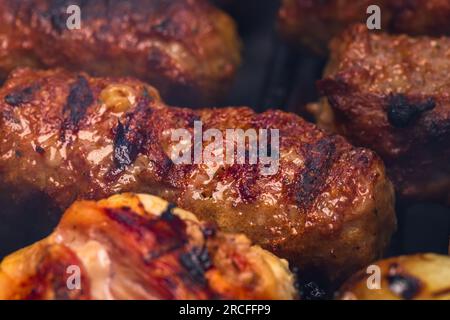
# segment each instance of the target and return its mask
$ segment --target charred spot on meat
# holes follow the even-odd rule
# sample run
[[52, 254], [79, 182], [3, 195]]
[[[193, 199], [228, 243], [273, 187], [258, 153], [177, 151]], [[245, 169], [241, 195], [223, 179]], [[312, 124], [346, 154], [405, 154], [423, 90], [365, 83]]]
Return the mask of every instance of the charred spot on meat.
[[417, 102], [409, 101], [405, 95], [400, 94], [396, 94], [389, 97], [388, 108], [388, 112], [387, 112], [389, 121], [393, 126], [399, 128], [403, 128], [407, 127], [420, 117], [422, 113], [433, 109], [436, 107], [436, 103], [433, 98], [428, 98], [423, 102]]
[[93, 103], [94, 99], [93, 95], [89, 86], [87, 79], [83, 76], [78, 76], [75, 82], [71, 85], [69, 95], [68, 95], [66, 104], [63, 109], [64, 117], [66, 120], [64, 123], [64, 128], [75, 130], [77, 130], [79, 121], [85, 116], [88, 107]]
[[33, 85], [35, 86], [30, 86], [13, 92], [5, 96], [5, 102], [9, 105], [14, 107], [18, 107], [23, 104], [26, 103], [30, 102], [33, 98], [33, 92], [38, 89], [38, 85]]
[[212, 264], [207, 249], [204, 247], [194, 247], [190, 252], [184, 253], [180, 256], [180, 262], [186, 269], [189, 273], [193, 280], [199, 283], [206, 283], [206, 279], [205, 279], [204, 275], [207, 270], [211, 268]]
[[406, 274], [401, 271], [401, 269], [397, 263], [393, 263], [389, 268], [387, 279], [390, 289], [396, 294], [407, 300], [413, 299], [419, 292], [422, 286], [420, 281], [416, 278]]

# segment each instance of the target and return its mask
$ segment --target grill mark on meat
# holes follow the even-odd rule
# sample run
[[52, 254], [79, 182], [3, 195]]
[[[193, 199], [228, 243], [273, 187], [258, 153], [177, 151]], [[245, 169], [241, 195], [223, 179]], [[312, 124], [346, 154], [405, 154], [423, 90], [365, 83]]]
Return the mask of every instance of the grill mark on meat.
[[203, 285], [206, 285], [207, 283], [205, 276], [205, 272], [211, 268], [212, 264], [208, 251], [206, 247], [194, 247], [191, 251], [181, 254], [179, 258], [181, 264], [188, 272], [191, 277], [194, 281]]
[[[175, 215], [169, 220], [160, 217], [150, 220], [134, 212], [128, 207], [120, 208], [105, 208], [105, 213], [111, 220], [115, 221], [120, 225], [126, 228], [130, 234], [135, 236], [137, 240], [146, 242], [147, 246], [147, 253], [143, 255], [143, 260], [147, 265], [159, 258], [183, 247], [188, 241], [186, 230], [186, 225], [184, 221]], [[154, 238], [157, 242], [145, 241], [145, 239]]]
[[398, 263], [392, 263], [389, 268], [387, 278], [390, 290], [395, 294], [407, 300], [413, 299], [420, 291], [422, 287], [420, 280], [410, 275], [403, 273]]
[[143, 222], [138, 218], [139, 216], [131, 211], [131, 208], [127, 207], [123, 207], [121, 208], [116, 209], [106, 208], [105, 210], [108, 217], [124, 226], [131, 231], [138, 231], [139, 222]]
[[152, 112], [148, 105], [149, 99], [144, 97], [144, 99], [140, 100], [134, 112], [131, 112], [126, 115], [125, 125], [119, 119], [115, 132], [114, 139], [113, 156], [115, 167], [121, 171], [123, 170], [128, 166], [134, 163], [134, 162], [148, 140], [148, 135], [144, 128], [142, 128], [142, 124], [147, 122], [146, 121]]
[[405, 95], [401, 94], [396, 94], [389, 97], [388, 108], [387, 112], [389, 123], [395, 127], [400, 128], [405, 128], [409, 126], [414, 122], [425, 112], [433, 109], [437, 106], [435, 101], [431, 96], [424, 101], [420, 102], [414, 102], [408, 99]]
[[[155, 172], [160, 179], [169, 182], [167, 178], [169, 175], [169, 171], [173, 168], [174, 164], [170, 157], [166, 154], [161, 145], [157, 126], [149, 126], [145, 128], [145, 143], [142, 150], [151, 160], [155, 168]], [[146, 90], [145, 91], [148, 94], [144, 96], [144, 102], [140, 106], [140, 116], [135, 119], [134, 120], [136, 127], [142, 127], [142, 123], [149, 123], [161, 121], [160, 116], [156, 114], [154, 118], [152, 118], [152, 111], [148, 106], [148, 104], [155, 100], [150, 96]]]
[[[177, 207], [170, 203], [160, 217], [150, 221], [135, 213], [128, 207], [124, 207], [116, 209], [105, 208], [106, 213], [110, 219], [116, 221], [132, 232], [138, 235], [140, 239], [144, 237], [145, 233], [150, 232], [156, 236], [157, 243], [144, 258], [144, 263], [151, 264], [154, 260], [171, 253], [183, 247], [188, 241], [185, 222], [177, 216], [173, 214], [173, 209]], [[179, 259], [180, 264], [184, 267], [193, 281], [201, 285], [208, 285], [204, 273], [213, 266], [206, 246], [195, 247], [191, 250], [180, 254]], [[215, 232], [206, 231], [209, 237], [213, 237]]]
[[78, 126], [81, 119], [85, 116], [87, 109], [94, 101], [94, 97], [87, 80], [84, 76], [78, 76], [76, 81], [71, 85], [70, 90], [66, 103], [63, 108], [64, 119], [63, 128], [63, 133], [67, 129], [74, 130], [74, 131], [78, 130]]
[[[131, 243], [126, 244], [126, 249], [135, 246], [144, 264], [146, 281], [146, 286], [164, 299], [175, 299], [174, 293], [182, 286], [190, 292], [200, 292], [210, 299], [217, 298], [216, 293], [212, 291], [204, 274], [206, 270], [212, 268], [213, 264], [205, 245], [190, 247], [190, 239], [188, 235], [186, 222], [172, 213], [174, 206], [168, 205], [164, 213], [160, 216], [145, 216], [137, 214], [128, 206], [113, 208], [108, 207], [103, 209], [108, 218], [115, 222], [126, 230], [117, 230], [121, 234], [126, 234], [128, 239], [133, 239], [135, 244]], [[170, 213], [170, 220], [163, 216]]]
[[124, 128], [123, 124], [119, 121], [116, 130], [114, 142], [114, 160], [116, 167], [122, 170], [123, 169], [133, 163], [137, 157], [138, 153], [138, 145], [127, 139], [126, 134], [129, 129], [128, 128]]
[[[44, 299], [48, 293], [53, 292], [55, 300], [84, 299], [89, 299], [90, 285], [88, 278], [84, 276], [86, 273], [82, 263], [73, 251], [67, 247], [62, 245], [55, 245], [46, 248], [47, 251], [37, 267], [36, 274], [30, 278], [25, 285], [29, 284], [33, 287], [31, 291], [24, 299], [31, 300]], [[69, 275], [67, 272], [67, 268], [71, 265], [75, 265], [81, 268], [81, 288], [78, 290], [69, 290], [67, 287], [67, 280]]]
[[172, 221], [174, 219], [175, 215], [174, 216], [173, 211], [176, 207], [176, 205], [172, 203], [169, 203], [166, 209], [161, 215], [161, 219], [169, 221]]
[[161, 121], [157, 116], [152, 119], [153, 111], [150, 107], [150, 103], [155, 100], [151, 97], [145, 94], [139, 101], [134, 111], [128, 113], [124, 122], [119, 121], [114, 131], [113, 148], [114, 167], [107, 176], [108, 179], [113, 180], [117, 179], [118, 175], [127, 167], [133, 164], [140, 153], [145, 154], [152, 163], [155, 168], [155, 172], [162, 182], [164, 180], [167, 182], [170, 170], [174, 165], [172, 161], [164, 151], [160, 144], [157, 128], [151, 125], [142, 125], [156, 121]]
[[335, 137], [332, 136], [323, 138], [316, 143], [308, 146], [307, 151], [303, 154], [307, 155], [304, 168], [301, 172], [295, 184], [295, 197], [297, 202], [301, 207], [306, 209], [311, 206], [318, 195], [323, 189], [330, 170], [337, 157]]
[[34, 92], [39, 89], [39, 85], [35, 85], [33, 86], [29, 86], [25, 88], [14, 91], [11, 93], [5, 96], [4, 101], [9, 105], [14, 107], [18, 107], [24, 104], [32, 101]]

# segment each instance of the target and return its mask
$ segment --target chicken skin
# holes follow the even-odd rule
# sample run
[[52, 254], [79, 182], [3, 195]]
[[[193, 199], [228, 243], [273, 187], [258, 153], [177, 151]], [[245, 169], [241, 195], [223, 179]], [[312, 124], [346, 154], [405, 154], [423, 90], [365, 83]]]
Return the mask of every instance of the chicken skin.
[[319, 117], [319, 126], [333, 127], [356, 145], [370, 148], [375, 151], [383, 158], [390, 176], [400, 196], [405, 199], [450, 201], [450, 102], [449, 97], [450, 39], [422, 37], [414, 38], [403, 35], [395, 36], [368, 32], [364, 25], [358, 25], [351, 28], [331, 43], [332, 55], [323, 80], [319, 81], [319, 89], [325, 98], [322, 111], [327, 117]]
[[[133, 76], [147, 81], [156, 87], [168, 102], [185, 106], [196, 106], [217, 103], [227, 91], [240, 62], [240, 44], [235, 25], [231, 18], [205, 0], [141, 0], [119, 1], [93, 0], [84, 1], [78, 0], [1, 0], [0, 5], [0, 75], [5, 76], [17, 66], [26, 66], [43, 68], [60, 67], [76, 71], [83, 70], [94, 75], [119, 76]], [[67, 23], [72, 15], [67, 13], [69, 6], [78, 5], [81, 11], [80, 29], [67, 28]]]
[[[157, 197], [141, 194], [122, 194], [97, 202], [84, 201], [76, 202], [67, 210], [54, 232], [48, 237], [5, 258], [0, 267], [0, 299], [177, 299], [295, 299], [294, 277], [289, 270], [287, 262], [252, 244], [244, 235], [222, 233], [210, 224], [199, 222], [192, 213], [180, 209]], [[79, 278], [78, 284], [70, 278], [75, 269]]]
[[284, 0], [279, 13], [279, 23], [281, 30], [286, 37], [311, 49], [317, 53], [326, 54], [328, 50], [328, 44], [331, 39], [339, 34], [352, 24], [359, 23], [365, 23], [369, 17], [367, 10], [370, 5], [378, 5], [381, 10], [381, 30], [396, 33], [406, 33], [412, 35], [450, 35], [450, 0], [357, 0], [327, 0], [323, 1], [309, 0]]
[[[61, 70], [34, 71], [29, 69], [20, 69], [13, 72], [0, 92], [0, 179], [0, 206], [4, 209], [0, 216], [0, 236], [5, 248], [16, 249], [16, 245], [34, 241], [37, 230], [41, 236], [66, 208], [76, 199], [100, 199], [117, 193], [134, 192], [154, 194], [194, 213], [202, 220], [216, 223], [223, 231], [244, 234], [257, 244], [289, 261], [304, 273], [314, 273], [332, 281], [338, 281], [380, 256], [388, 244], [396, 224], [395, 218], [393, 189], [379, 157], [367, 149], [355, 148], [339, 136], [327, 134], [295, 115], [276, 110], [258, 114], [246, 107], [194, 110], [166, 106], [152, 87], [132, 78], [92, 78], [83, 73], [76, 74]], [[209, 161], [186, 163], [174, 161], [173, 155], [179, 146], [179, 137], [174, 139], [172, 130], [183, 129], [192, 132], [199, 121], [205, 129], [213, 129], [224, 134], [224, 146], [213, 152], [233, 151], [239, 142], [225, 133], [229, 128], [246, 130], [279, 129], [279, 139], [266, 142], [279, 147], [271, 152], [280, 156], [276, 158], [277, 170], [269, 174], [264, 172], [265, 164], [260, 157], [255, 164], [249, 161], [217, 164]], [[213, 143], [205, 135], [202, 144], [205, 151]], [[244, 154], [252, 154], [250, 142], [246, 140]]]
[[433, 254], [419, 254], [415, 255], [397, 257], [383, 260], [374, 264], [381, 271], [380, 286], [378, 289], [368, 289], [368, 283], [375, 285], [376, 284], [368, 278], [373, 277], [375, 269], [363, 270], [356, 274], [346, 282], [337, 295], [338, 298], [344, 300], [450, 300], [450, 257]]

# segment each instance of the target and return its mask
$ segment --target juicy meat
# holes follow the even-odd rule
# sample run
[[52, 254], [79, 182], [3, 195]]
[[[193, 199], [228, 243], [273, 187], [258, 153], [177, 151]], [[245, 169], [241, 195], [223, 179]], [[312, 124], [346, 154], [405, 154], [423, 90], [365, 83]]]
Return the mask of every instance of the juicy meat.
[[283, 33], [294, 42], [298, 42], [322, 54], [326, 53], [329, 41], [349, 26], [356, 23], [366, 23], [369, 16], [366, 12], [369, 5], [378, 5], [381, 10], [382, 30], [397, 33], [406, 33], [412, 35], [450, 35], [450, 0], [357, 0], [283, 0], [283, 4], [279, 14], [279, 23]]
[[[245, 236], [220, 232], [207, 223], [200, 223], [192, 213], [179, 209], [159, 198], [142, 194], [122, 194], [97, 202], [82, 201], [74, 203], [66, 212], [55, 231], [47, 238], [9, 256], [0, 265], [0, 299], [196, 299], [295, 299], [294, 277], [289, 270], [287, 262], [278, 258], [257, 246], [253, 246]], [[73, 275], [80, 275], [78, 286]]]
[[346, 300], [450, 300], [450, 257], [433, 254], [416, 254], [416, 255], [396, 257], [380, 261], [374, 264], [376, 266], [380, 268], [381, 283], [379, 289], [369, 289], [366, 284], [374, 282], [368, 278], [373, 277], [373, 270], [368, 273], [366, 268], [357, 273], [346, 282], [337, 295], [339, 299]]
[[[185, 105], [205, 105], [218, 102], [230, 85], [240, 61], [240, 43], [234, 23], [228, 15], [214, 7], [205, 0], [139, 0], [119, 1], [97, 0], [1, 0], [0, 5], [0, 75], [5, 76], [17, 66], [48, 67], [62, 67], [76, 71], [83, 70], [94, 75], [121, 76], [133, 76], [147, 81], [157, 88], [169, 103]], [[78, 5], [81, 10], [81, 29], [68, 30], [66, 23], [71, 15], [66, 12], [69, 5]]]
[[[36, 71], [22, 69], [14, 72], [0, 91], [0, 180], [0, 206], [6, 209], [0, 214], [1, 242], [5, 248], [15, 241], [32, 241], [26, 238], [48, 224], [49, 217], [58, 219], [58, 212], [68, 207], [74, 199], [98, 199], [120, 192], [144, 192], [154, 194], [193, 212], [203, 220], [216, 222], [222, 230], [246, 234], [254, 242], [299, 266], [304, 273], [312, 271], [334, 281], [343, 277], [380, 256], [387, 245], [395, 227], [394, 201], [391, 183], [386, 177], [382, 161], [370, 150], [352, 147], [343, 137], [327, 134], [295, 115], [275, 110], [259, 114], [246, 107], [194, 110], [166, 106], [159, 98], [155, 90], [139, 81], [127, 78], [91, 78], [82, 73], [75, 74], [60, 70]], [[271, 175], [262, 175], [263, 163], [223, 164], [217, 167], [210, 160], [199, 164], [177, 164], [172, 161], [174, 149], [179, 155], [180, 140], [172, 137], [174, 129], [185, 129], [192, 133], [196, 121], [202, 121], [203, 131], [215, 128], [224, 135], [224, 145], [234, 146], [239, 142], [226, 133], [226, 129], [279, 129], [279, 153], [278, 170]], [[205, 136], [203, 146], [205, 153], [212, 141]], [[27, 230], [20, 240], [18, 230]], [[251, 143], [244, 143], [248, 155]]]
[[404, 35], [396, 36], [371, 33], [361, 24], [350, 29], [331, 43], [332, 55], [323, 79], [319, 83], [319, 89], [327, 99], [324, 104], [325, 112], [330, 105], [334, 113], [333, 125], [337, 130], [355, 144], [373, 149], [383, 158], [397, 191], [405, 198], [443, 200], [450, 200], [450, 99], [448, 94], [450, 87], [450, 39], [421, 37], [413, 38]]

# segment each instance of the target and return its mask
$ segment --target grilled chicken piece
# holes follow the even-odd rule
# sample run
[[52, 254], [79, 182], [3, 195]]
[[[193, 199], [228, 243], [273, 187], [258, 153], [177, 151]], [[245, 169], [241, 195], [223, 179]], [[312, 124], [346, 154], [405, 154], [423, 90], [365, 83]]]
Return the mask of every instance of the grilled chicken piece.
[[406, 33], [412, 35], [450, 35], [450, 0], [444, 0], [364, 0], [329, 0], [323, 1], [301, 0], [283, 0], [283, 4], [279, 14], [279, 22], [281, 29], [285, 36], [294, 42], [298, 42], [310, 48], [317, 53], [324, 54], [328, 52], [328, 44], [331, 39], [343, 31], [349, 26], [356, 23], [365, 23], [369, 17], [366, 9], [371, 5], [378, 5], [381, 10], [382, 30], [397, 33]]
[[[246, 234], [254, 242], [299, 266], [303, 272], [312, 271], [334, 281], [346, 276], [379, 257], [387, 245], [395, 227], [393, 188], [386, 177], [382, 161], [372, 151], [353, 147], [341, 137], [327, 134], [295, 115], [275, 110], [259, 114], [246, 107], [193, 110], [166, 106], [151, 87], [133, 79], [105, 78], [91, 78], [84, 74], [75, 74], [60, 70], [36, 71], [21, 69], [14, 72], [0, 92], [0, 156], [0, 207], [4, 208], [0, 216], [0, 241], [5, 247], [16, 242], [33, 241], [27, 237], [49, 224], [49, 217], [58, 218], [58, 212], [68, 207], [74, 199], [97, 199], [121, 192], [142, 192], [154, 194], [193, 212], [202, 220], [215, 221], [222, 230]], [[279, 129], [280, 141], [268, 140], [269, 144], [279, 143], [278, 169], [271, 175], [262, 175], [263, 162], [215, 166], [207, 160], [201, 164], [174, 164], [172, 155], [179, 146], [179, 138], [173, 139], [172, 130], [184, 128], [192, 134], [195, 121], [202, 121], [203, 131], [212, 128], [223, 131], [224, 145], [236, 146], [237, 141], [225, 133], [227, 129]], [[202, 149], [206, 152], [212, 140], [205, 138]], [[18, 230], [24, 230], [23, 239], [19, 237]]]
[[[5, 259], [0, 266], [0, 299], [218, 299], [295, 299], [294, 277], [289, 270], [287, 262], [252, 244], [244, 235], [221, 233], [209, 224], [199, 222], [192, 213], [179, 209], [157, 197], [141, 194], [122, 194], [98, 202], [82, 201], [76, 202], [67, 210], [57, 228], [49, 237], [13, 254]], [[80, 276], [78, 284], [75, 276]]]
[[[168, 102], [187, 106], [217, 103], [226, 92], [240, 62], [240, 43], [234, 23], [228, 15], [214, 7], [205, 0], [141, 0], [119, 1], [93, 0], [1, 0], [0, 5], [0, 75], [5, 76], [17, 66], [46, 67], [62, 67], [77, 71], [83, 70], [95, 75], [118, 76], [134, 76], [149, 82], [157, 88]], [[69, 30], [66, 25], [68, 19], [67, 8], [71, 5], [78, 5], [81, 10], [81, 30]]]
[[[413, 38], [404, 35], [396, 36], [370, 33], [362, 24], [350, 29], [331, 43], [332, 55], [323, 79], [319, 83], [319, 90], [327, 99], [323, 106], [323, 113], [329, 113], [329, 105], [334, 113], [334, 127], [356, 145], [363, 146], [373, 149], [383, 158], [396, 189], [403, 198], [442, 200], [450, 201], [450, 100], [448, 95], [450, 62], [450, 39], [444, 38], [439, 39], [425, 37]], [[330, 127], [329, 121], [325, 119], [325, 126]]]
[[367, 284], [375, 285], [374, 268], [367, 270], [363, 270], [356, 274], [345, 283], [338, 294], [338, 299], [349, 300], [442, 300], [450, 300], [450, 257], [431, 254], [419, 254], [417, 255], [397, 257], [388, 259], [373, 264], [381, 269], [381, 281], [379, 289], [369, 289]]

